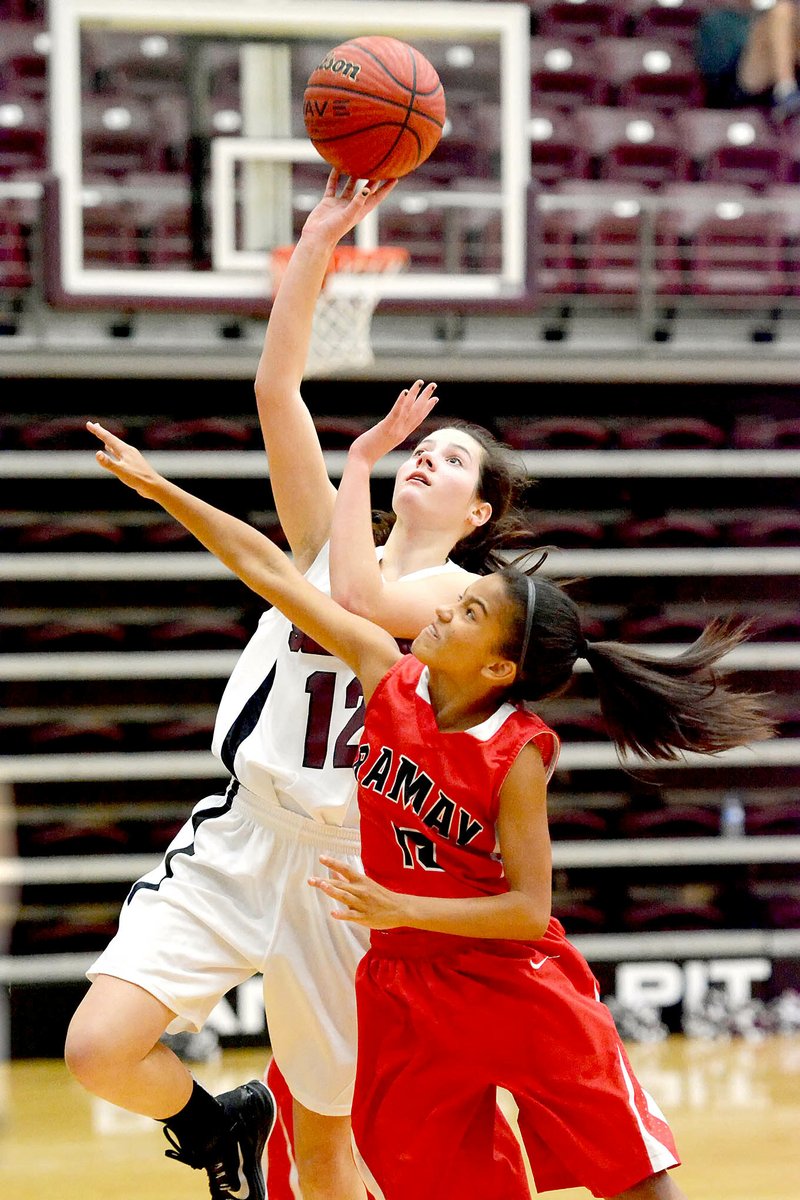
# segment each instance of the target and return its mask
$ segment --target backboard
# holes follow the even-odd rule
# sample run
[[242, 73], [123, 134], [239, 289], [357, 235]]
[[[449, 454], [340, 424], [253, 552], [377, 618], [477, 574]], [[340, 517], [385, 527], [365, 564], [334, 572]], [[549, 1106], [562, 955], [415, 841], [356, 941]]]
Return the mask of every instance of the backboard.
[[384, 0], [312, 0], [60, 0], [51, 6], [51, 183], [48, 229], [51, 285], [66, 305], [132, 303], [142, 307], [204, 307], [259, 311], [269, 297], [269, 251], [294, 241], [308, 212], [322, 193], [328, 169], [304, 133], [301, 97], [307, 77], [331, 46], [358, 34], [381, 33], [412, 42], [434, 62], [445, 88], [449, 116], [442, 141], [426, 164], [401, 182], [387, 202], [355, 231], [359, 246], [400, 244], [410, 249], [410, 270], [381, 281], [381, 295], [397, 301], [462, 302], [490, 306], [525, 296], [528, 287], [529, 99], [529, 8], [523, 4]]

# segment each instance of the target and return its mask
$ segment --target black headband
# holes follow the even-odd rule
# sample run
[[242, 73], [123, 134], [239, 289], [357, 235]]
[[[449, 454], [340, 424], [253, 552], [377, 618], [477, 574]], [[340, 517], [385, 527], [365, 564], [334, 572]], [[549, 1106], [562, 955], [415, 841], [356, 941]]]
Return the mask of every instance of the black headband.
[[528, 589], [527, 596], [525, 622], [525, 627], [519, 659], [519, 670], [523, 671], [528, 648], [536, 605], [536, 589], [533, 580], [530, 576], [526, 576], [527, 587]]

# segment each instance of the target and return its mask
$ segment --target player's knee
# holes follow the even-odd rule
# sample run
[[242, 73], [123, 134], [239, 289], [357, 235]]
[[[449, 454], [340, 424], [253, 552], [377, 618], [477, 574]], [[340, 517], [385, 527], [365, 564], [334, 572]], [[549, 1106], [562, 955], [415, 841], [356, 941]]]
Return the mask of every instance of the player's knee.
[[102, 1090], [102, 1086], [110, 1071], [115, 1070], [113, 1047], [97, 1025], [85, 1019], [78, 1009], [71, 1022], [66, 1035], [64, 1054], [66, 1065], [72, 1076], [88, 1090], [93, 1092]]

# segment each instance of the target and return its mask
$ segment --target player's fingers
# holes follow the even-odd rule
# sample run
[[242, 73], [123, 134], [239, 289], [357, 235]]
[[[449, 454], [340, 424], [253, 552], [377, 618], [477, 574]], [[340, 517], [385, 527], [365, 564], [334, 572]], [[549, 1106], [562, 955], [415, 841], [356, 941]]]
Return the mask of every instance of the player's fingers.
[[340, 176], [340, 172], [337, 168], [333, 168], [328, 177], [325, 190], [325, 197], [329, 197], [336, 194]]
[[346, 879], [352, 882], [360, 878], [360, 872], [355, 871], [345, 862], [326, 855], [321, 855], [319, 861], [328, 868], [337, 872]]
[[112, 433], [96, 422], [87, 422], [86, 426], [89, 431], [104, 442], [106, 449], [112, 451], [119, 456], [126, 447], [126, 443]]

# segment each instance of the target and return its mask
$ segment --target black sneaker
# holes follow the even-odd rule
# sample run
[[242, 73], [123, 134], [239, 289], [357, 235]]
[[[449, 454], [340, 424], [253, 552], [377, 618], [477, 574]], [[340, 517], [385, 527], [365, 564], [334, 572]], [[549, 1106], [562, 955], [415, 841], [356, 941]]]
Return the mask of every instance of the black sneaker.
[[211, 1200], [266, 1200], [266, 1189], [261, 1160], [265, 1145], [273, 1129], [277, 1113], [275, 1101], [270, 1090], [261, 1081], [252, 1081], [216, 1098], [230, 1121], [230, 1131], [203, 1150], [181, 1146], [170, 1129], [164, 1126], [165, 1135], [173, 1148], [164, 1152], [166, 1156], [186, 1164], [195, 1169], [205, 1169], [208, 1175]]

